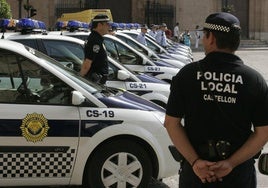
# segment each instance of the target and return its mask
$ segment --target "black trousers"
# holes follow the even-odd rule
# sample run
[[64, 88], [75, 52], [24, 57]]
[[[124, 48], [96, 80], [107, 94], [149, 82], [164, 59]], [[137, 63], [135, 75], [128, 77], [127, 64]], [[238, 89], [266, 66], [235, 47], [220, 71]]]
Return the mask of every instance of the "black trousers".
[[206, 183], [202, 183], [200, 179], [196, 176], [192, 169], [192, 168], [189, 163], [185, 161], [185, 162], [182, 163], [182, 169], [180, 173], [179, 180], [179, 188], [256, 188], [257, 184], [255, 167], [254, 165], [255, 161], [254, 159], [250, 159], [233, 169], [233, 171], [225, 177], [224, 177], [222, 182]]

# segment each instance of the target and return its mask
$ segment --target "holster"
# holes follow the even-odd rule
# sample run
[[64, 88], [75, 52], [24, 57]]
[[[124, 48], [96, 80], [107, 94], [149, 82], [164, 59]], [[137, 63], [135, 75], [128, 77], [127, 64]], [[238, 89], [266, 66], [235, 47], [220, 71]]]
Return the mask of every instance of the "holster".
[[197, 147], [197, 151], [200, 157], [204, 159], [212, 161], [216, 161], [223, 160], [229, 157], [232, 153], [232, 146], [230, 142], [223, 140], [217, 140], [219, 141], [211, 140], [207, 140], [209, 141], [205, 144], [201, 145]]
[[89, 77], [90, 80], [98, 84], [105, 84], [105, 83], [107, 79], [107, 75], [105, 75], [98, 73], [93, 72], [93, 73], [90, 74]]
[[184, 161], [184, 157], [183, 156], [177, 149], [174, 145], [169, 145], [169, 149], [174, 159], [178, 162], [183, 162]]

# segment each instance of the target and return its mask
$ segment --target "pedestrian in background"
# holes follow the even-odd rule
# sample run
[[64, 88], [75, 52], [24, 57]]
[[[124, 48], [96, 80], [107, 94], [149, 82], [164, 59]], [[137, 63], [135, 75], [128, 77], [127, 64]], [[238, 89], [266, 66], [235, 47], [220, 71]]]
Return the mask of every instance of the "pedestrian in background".
[[173, 35], [171, 30], [167, 27], [165, 31], [165, 32], [167, 39], [170, 39], [171, 40]]
[[267, 84], [263, 77], [255, 70], [245, 65], [241, 59], [235, 54], [240, 42], [240, 34], [241, 30], [239, 20], [231, 14], [222, 12], [209, 15], [206, 19], [203, 30], [203, 43], [206, 56], [200, 61], [185, 65], [172, 80], [171, 87], [171, 91], [166, 110], [165, 126], [171, 139], [178, 150], [184, 156], [184, 160], [181, 164], [181, 170], [179, 180], [179, 187], [182, 188], [256, 188], [256, 173], [254, 165], [256, 159], [268, 139], [268, 89]]
[[111, 23], [109, 18], [107, 15], [99, 14], [94, 17], [92, 21], [92, 27], [90, 35], [88, 37], [87, 41], [85, 45], [85, 57], [82, 66], [81, 65], [80, 75], [85, 77], [94, 82], [101, 84], [105, 84], [106, 80], [107, 80], [108, 70], [108, 60], [106, 50], [103, 43], [103, 35], [108, 34], [110, 27], [110, 23]]
[[173, 30], [174, 40], [177, 42], [179, 42], [179, 38], [180, 34], [179, 29], [179, 22], [177, 22]]
[[191, 47], [191, 36], [189, 30], [185, 30], [185, 31], [182, 35], [183, 44], [187, 45], [187, 46]]
[[142, 44], [146, 46], [147, 46], [147, 44], [145, 36], [147, 32], [148, 26], [145, 24], [144, 23], [141, 27], [141, 31], [137, 37], [136, 40]]
[[196, 25], [194, 34], [195, 38], [195, 48], [197, 49], [199, 46], [199, 41], [201, 36], [200, 32], [199, 25]]

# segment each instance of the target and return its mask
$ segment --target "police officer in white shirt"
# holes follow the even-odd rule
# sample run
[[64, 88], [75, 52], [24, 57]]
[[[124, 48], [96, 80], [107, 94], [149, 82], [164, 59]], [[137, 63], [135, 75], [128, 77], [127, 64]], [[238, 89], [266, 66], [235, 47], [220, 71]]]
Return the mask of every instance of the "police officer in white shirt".
[[155, 39], [157, 32], [157, 30], [158, 26], [153, 24], [151, 26], [151, 30], [147, 33]]
[[167, 25], [164, 23], [161, 24], [156, 36], [156, 42], [160, 45], [165, 48], [167, 47], [167, 40], [165, 32], [166, 28], [167, 30]]
[[141, 27], [141, 31], [139, 35], [137, 36], [136, 40], [142, 44], [146, 46], [147, 46], [147, 44], [145, 36], [147, 32], [148, 26], [145, 24], [144, 23]]

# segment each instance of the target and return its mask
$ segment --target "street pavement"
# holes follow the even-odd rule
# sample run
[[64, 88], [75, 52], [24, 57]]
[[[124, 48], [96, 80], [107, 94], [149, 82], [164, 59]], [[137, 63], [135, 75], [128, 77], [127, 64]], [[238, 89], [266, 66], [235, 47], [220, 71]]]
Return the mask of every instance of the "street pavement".
[[[239, 49], [236, 53], [244, 62], [247, 65], [253, 68], [261, 73], [265, 79], [268, 84], [268, 47], [266, 48], [249, 48]], [[257, 161], [256, 162], [257, 179], [258, 185], [257, 183], [257, 188], [268, 188], [268, 176], [267, 176], [260, 174], [257, 168]], [[170, 188], [178, 188], [178, 175], [173, 176], [168, 178], [166, 178], [162, 181]], [[193, 52], [194, 60], [194, 61], [199, 60], [205, 57], [205, 56], [204, 52]], [[263, 150], [263, 153], [268, 153], [268, 144], [266, 144]]]

